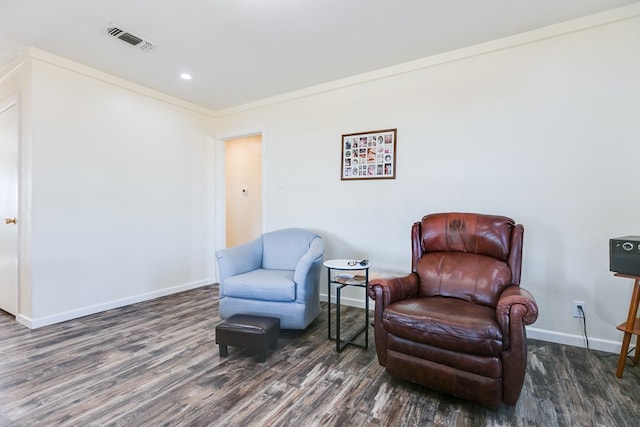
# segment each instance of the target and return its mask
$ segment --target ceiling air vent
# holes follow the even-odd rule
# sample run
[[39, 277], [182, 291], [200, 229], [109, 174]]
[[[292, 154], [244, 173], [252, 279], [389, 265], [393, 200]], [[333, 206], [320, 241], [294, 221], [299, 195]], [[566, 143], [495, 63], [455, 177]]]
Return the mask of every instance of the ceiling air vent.
[[121, 27], [111, 24], [107, 29], [108, 34], [125, 42], [141, 50], [147, 51], [151, 50], [155, 47], [153, 43], [140, 37], [135, 35]]

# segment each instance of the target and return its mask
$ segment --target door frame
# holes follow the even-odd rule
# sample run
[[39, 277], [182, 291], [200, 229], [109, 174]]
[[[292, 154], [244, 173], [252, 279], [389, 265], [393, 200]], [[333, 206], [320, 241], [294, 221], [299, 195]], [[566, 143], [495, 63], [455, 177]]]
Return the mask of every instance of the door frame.
[[216, 215], [215, 226], [216, 233], [215, 244], [215, 250], [224, 249], [226, 246], [226, 204], [225, 162], [225, 145], [227, 141], [260, 135], [261, 136], [262, 144], [262, 170], [261, 179], [262, 201], [261, 223], [262, 231], [266, 230], [266, 217], [267, 195], [265, 181], [267, 166], [266, 160], [267, 156], [267, 150], [265, 132], [262, 130], [252, 130], [243, 132], [231, 133], [221, 136], [216, 139], [215, 162], [216, 174], [215, 199], [216, 207], [215, 211]]
[[9, 108], [15, 104], [18, 109], [18, 209], [17, 216], [19, 220], [18, 235], [18, 313], [15, 320], [29, 328], [33, 328], [32, 279], [32, 247], [31, 243], [32, 237], [32, 134], [28, 125], [30, 117], [23, 109], [23, 104], [19, 92], [0, 101], [0, 111]]
[[18, 219], [16, 238], [16, 249], [15, 247], [17, 262], [16, 271], [17, 275], [16, 280], [16, 302], [15, 300], [16, 313], [11, 313], [17, 320], [21, 312], [21, 287], [20, 282], [22, 274], [21, 273], [21, 248], [23, 247], [21, 235], [23, 226], [21, 214], [23, 210], [21, 200], [22, 199], [21, 190], [23, 180], [22, 173], [22, 158], [23, 160], [21, 137], [22, 133], [21, 128], [20, 105], [18, 95], [13, 95], [0, 102], [0, 115], [12, 108], [16, 108], [16, 113], [17, 153], [17, 163], [16, 167], [17, 181], [17, 190], [16, 210], [15, 214]]

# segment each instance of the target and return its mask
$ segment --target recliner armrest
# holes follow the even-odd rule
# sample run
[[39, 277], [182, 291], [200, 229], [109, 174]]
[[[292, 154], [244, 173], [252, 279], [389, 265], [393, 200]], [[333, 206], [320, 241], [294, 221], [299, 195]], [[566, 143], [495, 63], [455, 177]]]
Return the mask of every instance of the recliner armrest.
[[534, 323], [538, 316], [538, 307], [531, 293], [525, 289], [514, 285], [505, 289], [501, 295], [496, 308], [497, 321], [503, 333], [503, 341], [504, 349], [502, 353], [503, 367], [503, 392], [502, 401], [510, 405], [515, 405], [520, 394], [526, 371], [527, 350], [526, 333], [525, 325]]
[[369, 281], [367, 290], [370, 298], [376, 301], [376, 307], [380, 303], [383, 307], [394, 302], [417, 296], [418, 292], [419, 279], [416, 273], [412, 273], [407, 276], [392, 278], [383, 278], [373, 279]]
[[515, 285], [505, 289], [500, 296], [496, 308], [496, 318], [499, 326], [503, 334], [503, 343], [506, 348], [510, 348], [513, 339], [520, 339], [520, 335], [525, 333], [524, 326], [534, 323], [537, 319], [538, 315], [538, 307], [532, 294], [525, 289]]
[[[501, 318], [513, 316], [511, 315], [516, 315], [521, 318], [524, 325], [528, 325], [533, 323], [537, 320], [538, 314], [538, 306], [532, 294], [525, 289], [518, 286], [510, 286], [503, 291], [498, 301], [496, 308], [497, 317], [499, 322], [501, 322]], [[512, 308], [516, 305], [520, 305], [524, 309], [520, 309], [512, 313]]]
[[368, 283], [367, 290], [369, 297], [375, 301], [374, 318], [374, 327], [376, 351], [379, 362], [381, 366], [386, 366], [387, 352], [387, 333], [382, 325], [383, 319], [383, 314], [386, 307], [393, 302], [417, 296], [419, 287], [419, 278], [416, 273], [412, 273], [404, 277], [371, 279]]

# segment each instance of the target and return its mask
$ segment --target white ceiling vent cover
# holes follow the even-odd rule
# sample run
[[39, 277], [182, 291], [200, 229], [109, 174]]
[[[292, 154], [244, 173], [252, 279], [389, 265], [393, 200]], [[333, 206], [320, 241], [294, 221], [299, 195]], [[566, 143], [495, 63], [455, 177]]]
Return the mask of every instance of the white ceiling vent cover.
[[112, 24], [107, 28], [108, 34], [125, 42], [139, 49], [145, 51], [149, 51], [155, 48], [155, 45], [151, 42], [140, 37], [135, 35], [119, 26]]

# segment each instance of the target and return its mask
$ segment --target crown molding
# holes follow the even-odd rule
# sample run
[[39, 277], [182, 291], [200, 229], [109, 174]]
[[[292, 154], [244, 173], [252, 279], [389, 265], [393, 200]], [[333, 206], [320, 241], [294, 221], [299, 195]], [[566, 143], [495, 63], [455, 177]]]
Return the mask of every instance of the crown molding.
[[33, 47], [28, 47], [28, 60], [35, 60], [62, 68], [130, 91], [198, 113], [212, 117], [216, 116], [215, 111], [193, 104], [176, 97], [171, 96], [144, 86], [115, 76], [110, 74], [73, 61], [49, 52]]
[[431, 56], [366, 73], [290, 92], [234, 107], [216, 111], [216, 117], [228, 116], [277, 104], [367, 83], [437, 66], [469, 58], [533, 43], [587, 30], [634, 18], [640, 16], [640, 1], [631, 5], [548, 26], [522, 33]]

